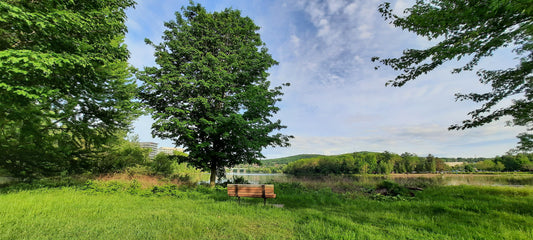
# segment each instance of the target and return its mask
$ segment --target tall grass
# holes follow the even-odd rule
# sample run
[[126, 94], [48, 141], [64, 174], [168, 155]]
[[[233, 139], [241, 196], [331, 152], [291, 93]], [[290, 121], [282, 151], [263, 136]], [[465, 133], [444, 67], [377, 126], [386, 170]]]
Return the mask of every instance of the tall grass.
[[156, 186], [144, 189], [137, 180], [129, 182], [111, 181], [107, 182], [91, 181], [79, 187], [43, 188], [28, 190], [14, 189], [0, 194], [0, 239], [533, 239], [533, 187], [469, 186], [429, 186], [423, 191], [417, 191], [414, 197], [398, 200], [383, 198], [376, 200], [364, 194], [356, 194], [352, 188], [337, 194], [331, 188], [293, 183], [275, 183], [277, 198], [268, 200], [268, 205], [264, 207], [261, 199], [242, 199], [239, 205], [234, 198], [228, 198], [224, 188], [191, 187], [171, 185]]
[[[270, 177], [275, 181], [280, 182], [298, 182], [308, 187], [315, 188], [330, 188], [336, 192], [353, 191], [362, 188], [374, 186], [385, 180], [392, 180], [403, 186], [425, 188], [430, 186], [453, 185], [462, 185], [497, 186], [499, 185], [504, 186], [508, 185], [519, 186], [533, 186], [533, 174], [515, 173], [508, 173], [504, 174], [391, 174], [387, 175], [367, 174], [330, 175], [296, 176], [286, 175]], [[264, 183], [265, 179], [268, 183], [268, 178], [262, 178]], [[262, 182], [259, 178], [254, 182]], [[246, 179], [251, 179], [248, 175]], [[263, 176], [254, 176], [258, 178]]]

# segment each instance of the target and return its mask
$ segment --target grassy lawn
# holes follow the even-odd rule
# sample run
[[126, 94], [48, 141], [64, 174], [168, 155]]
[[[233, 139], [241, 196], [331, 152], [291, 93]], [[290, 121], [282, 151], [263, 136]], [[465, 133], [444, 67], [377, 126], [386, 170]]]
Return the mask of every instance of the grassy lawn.
[[[337, 194], [328, 189], [309, 189], [298, 184], [284, 183], [276, 184], [277, 199], [269, 199], [266, 208], [262, 204], [262, 199], [246, 199], [240, 205], [233, 199], [228, 198], [224, 189], [162, 187], [151, 189], [139, 189], [138, 183], [101, 185], [94, 182], [83, 187], [45, 188], [29, 190], [3, 191], [0, 195], [0, 239], [533, 239], [533, 187], [435, 186], [416, 193], [415, 197], [399, 199], [378, 198], [358, 193]], [[284, 204], [282, 208], [268, 204]]]

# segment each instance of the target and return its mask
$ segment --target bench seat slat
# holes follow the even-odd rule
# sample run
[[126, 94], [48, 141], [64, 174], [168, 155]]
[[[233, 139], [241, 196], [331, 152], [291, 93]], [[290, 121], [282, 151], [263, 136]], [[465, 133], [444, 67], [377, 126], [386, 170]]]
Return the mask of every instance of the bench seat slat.
[[[234, 191], [230, 191], [229, 190], [228, 195], [232, 196], [236, 196], [238, 194], [239, 196], [250, 195], [261, 195], [264, 193], [260, 192], [243, 192], [239, 191], [238, 193]], [[274, 192], [265, 192], [265, 195], [270, 195], [275, 194]]]
[[[262, 192], [263, 190], [259, 188], [260, 189], [240, 188], [239, 187], [238, 192]], [[265, 189], [265, 192], [274, 192], [274, 189], [267, 189], [269, 188]], [[233, 189], [228, 189], [228, 192], [234, 192], [237, 190]]]
[[[242, 195], [239, 191], [239, 197], [250, 197], [259, 198], [263, 198], [263, 197], [262, 193], [242, 193]], [[276, 196], [276, 194], [265, 194], [265, 198], [275, 198]], [[235, 193], [231, 194], [230, 192], [229, 196], [236, 196], [236, 194]]]
[[[256, 184], [228, 184], [227, 187], [230, 188], [235, 188], [235, 186], [247, 188], [262, 188], [262, 185]], [[270, 184], [266, 184], [265, 187], [266, 188], [274, 188], [274, 185]]]

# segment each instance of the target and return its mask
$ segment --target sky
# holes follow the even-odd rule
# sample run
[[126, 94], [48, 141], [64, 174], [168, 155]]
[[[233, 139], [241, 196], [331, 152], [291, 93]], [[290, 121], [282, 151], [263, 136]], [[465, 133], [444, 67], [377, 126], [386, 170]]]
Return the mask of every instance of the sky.
[[[394, 78], [398, 73], [385, 66], [375, 71], [376, 63], [370, 61], [375, 56], [384, 58], [401, 56], [402, 51], [409, 48], [428, 48], [431, 42], [412, 33], [396, 28], [383, 19], [377, 9], [382, 0], [198, 0], [209, 12], [220, 11], [229, 8], [240, 10], [242, 16], [250, 17], [260, 28], [259, 33], [270, 53], [279, 64], [269, 70], [272, 86], [290, 83], [290, 88], [285, 86], [283, 100], [276, 105], [281, 109], [273, 119], [280, 119], [287, 127], [282, 133], [295, 136], [288, 148], [267, 148], [262, 152], [266, 158], [275, 158], [301, 154], [318, 154], [331, 155], [362, 151], [388, 151], [400, 154], [406, 152], [424, 156], [432, 154], [438, 157], [491, 157], [504, 154], [517, 144], [516, 135], [525, 129], [516, 127], [507, 127], [504, 120], [480, 127], [461, 131], [449, 131], [448, 127], [468, 119], [468, 113], [481, 105], [466, 101], [455, 101], [455, 93], [485, 92], [491, 89], [479, 82], [474, 72], [451, 74], [451, 68], [461, 66], [461, 62], [452, 62], [399, 88], [386, 86], [386, 82]], [[128, 30], [125, 41], [131, 53], [130, 63], [141, 70], [146, 66], [154, 66], [153, 48], [144, 43], [145, 37], [158, 44], [165, 29], [164, 22], [176, 19], [174, 13], [189, 4], [189, 0], [138, 0], [137, 6], [127, 12], [128, 19], [126, 23]], [[175, 146], [171, 140], [151, 137], [151, 116], [142, 116], [133, 125], [133, 133], [138, 135], [140, 141], [152, 141], [168, 147]], [[496, 52], [492, 58], [483, 60], [479, 67], [485, 69], [497, 69], [514, 66], [513, 57], [508, 49]], [[399, 0], [390, 2], [398, 14], [415, 1]]]

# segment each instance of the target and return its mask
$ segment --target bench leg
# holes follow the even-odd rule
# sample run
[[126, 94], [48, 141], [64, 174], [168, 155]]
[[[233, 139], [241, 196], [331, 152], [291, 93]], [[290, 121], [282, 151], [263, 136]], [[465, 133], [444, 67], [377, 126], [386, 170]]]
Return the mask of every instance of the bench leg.
[[266, 198], [264, 198], [264, 206], [266, 206]]
[[240, 205], [240, 197], [238, 197], [238, 202]]

